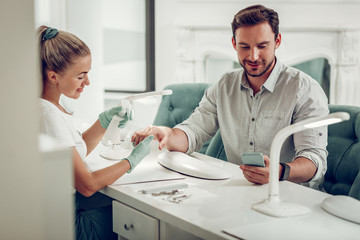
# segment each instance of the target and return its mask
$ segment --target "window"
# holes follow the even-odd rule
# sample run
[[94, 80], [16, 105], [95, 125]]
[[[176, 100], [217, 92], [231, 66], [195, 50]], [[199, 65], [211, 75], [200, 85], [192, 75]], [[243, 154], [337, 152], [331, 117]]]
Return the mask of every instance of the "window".
[[104, 87], [106, 92], [125, 92], [134, 93], [155, 90], [154, 39], [154, 0], [105, 0], [102, 7], [103, 29], [103, 39]]

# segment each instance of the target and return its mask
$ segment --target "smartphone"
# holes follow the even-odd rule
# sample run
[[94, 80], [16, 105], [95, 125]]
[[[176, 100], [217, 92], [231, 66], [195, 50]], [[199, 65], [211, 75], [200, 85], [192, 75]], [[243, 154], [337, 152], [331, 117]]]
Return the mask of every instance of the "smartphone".
[[265, 164], [263, 154], [258, 152], [253, 152], [251, 153], [246, 153], [242, 154], [242, 160], [244, 165], [256, 166], [261, 167], [265, 167]]

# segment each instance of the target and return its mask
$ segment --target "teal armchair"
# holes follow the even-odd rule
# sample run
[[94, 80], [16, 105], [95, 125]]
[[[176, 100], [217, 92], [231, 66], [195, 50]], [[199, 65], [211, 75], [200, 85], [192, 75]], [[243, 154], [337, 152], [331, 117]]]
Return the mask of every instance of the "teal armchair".
[[206, 155], [214, 157], [222, 160], [227, 161], [227, 158], [225, 150], [223, 144], [221, 136], [220, 128], [211, 140], [205, 152]]
[[348, 195], [357, 199], [360, 200], [360, 145], [359, 141], [360, 133], [360, 108], [355, 106], [335, 105], [329, 105], [330, 112], [344, 111], [350, 113], [350, 120], [340, 123], [328, 126], [328, 144], [327, 149], [329, 153], [327, 159], [328, 168], [325, 177], [324, 188], [328, 193], [336, 195]]

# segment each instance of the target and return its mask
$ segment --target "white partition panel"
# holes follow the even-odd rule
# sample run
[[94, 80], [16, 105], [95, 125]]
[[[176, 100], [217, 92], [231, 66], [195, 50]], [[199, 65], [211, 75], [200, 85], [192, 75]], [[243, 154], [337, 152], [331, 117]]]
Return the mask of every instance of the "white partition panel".
[[44, 239], [43, 232], [43, 199], [42, 164], [38, 149], [38, 97], [40, 80], [39, 76], [34, 27], [34, 6], [33, 1], [25, 0], [1, 0], [0, 5], [0, 27], [1, 31], [0, 46], [0, 107], [1, 111], [0, 124], [0, 151], [1, 155], [0, 186], [1, 191], [0, 204], [0, 239]]

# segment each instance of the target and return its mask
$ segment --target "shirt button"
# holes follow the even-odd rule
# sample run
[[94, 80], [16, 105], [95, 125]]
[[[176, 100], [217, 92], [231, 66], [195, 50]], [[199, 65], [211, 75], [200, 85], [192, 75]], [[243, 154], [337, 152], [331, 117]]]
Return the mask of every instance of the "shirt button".
[[250, 145], [253, 145], [253, 142], [250, 142]]
[[255, 118], [250, 119], [253, 121], [255, 121]]

